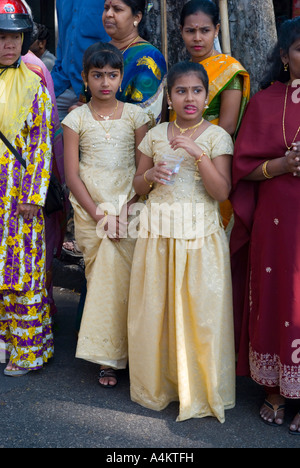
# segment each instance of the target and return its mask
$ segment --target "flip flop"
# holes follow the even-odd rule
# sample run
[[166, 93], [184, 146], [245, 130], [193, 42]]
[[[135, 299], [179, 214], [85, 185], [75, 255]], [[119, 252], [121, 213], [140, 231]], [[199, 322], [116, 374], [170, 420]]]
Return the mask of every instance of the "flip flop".
[[19, 377], [23, 376], [27, 374], [32, 370], [28, 369], [15, 369], [9, 370], [5, 369], [4, 371], [4, 375], [6, 376], [13, 377]]
[[[300, 436], [300, 432], [299, 430], [295, 431], [292, 431], [290, 428], [289, 430], [289, 434], [295, 436]], [[298, 414], [300, 417], [300, 410]]]
[[108, 368], [106, 369], [102, 369], [100, 370], [99, 379], [106, 378], [112, 378], [116, 380], [116, 384], [112, 385], [108, 384], [109, 385], [105, 385], [103, 384], [99, 381], [100, 386], [107, 389], [115, 388], [118, 383], [117, 376], [115, 372], [112, 368]]
[[[75, 240], [71, 240], [73, 241], [68, 241], [63, 244], [62, 249], [62, 250], [66, 256], [67, 255], [78, 258], [82, 258], [83, 256], [82, 252], [79, 249]], [[68, 244], [69, 244], [73, 247], [72, 248], [68, 248]]]
[[275, 421], [277, 417], [278, 412], [285, 409], [285, 404], [279, 405], [273, 405], [267, 400], [264, 401], [264, 406], [265, 406], [273, 411], [274, 415], [274, 419], [273, 422], [266, 420], [261, 417], [262, 421], [266, 424], [272, 427], [279, 427], [283, 425], [281, 424], [277, 424]]

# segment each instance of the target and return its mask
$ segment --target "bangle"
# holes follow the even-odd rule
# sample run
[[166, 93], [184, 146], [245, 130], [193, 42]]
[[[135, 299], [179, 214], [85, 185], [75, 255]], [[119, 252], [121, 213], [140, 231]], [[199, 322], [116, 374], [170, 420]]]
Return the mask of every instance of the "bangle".
[[204, 151], [199, 157], [199, 158], [195, 160], [195, 166], [199, 165], [197, 164], [200, 163], [202, 162], [202, 158], [207, 155], [206, 154]]
[[150, 169], [148, 170], [144, 173], [144, 180], [149, 186], [151, 189], [153, 186], [154, 182], [151, 182], [147, 180], [146, 176]]
[[99, 227], [100, 229], [104, 227], [105, 226], [107, 222], [108, 212], [106, 211], [104, 211], [104, 215], [102, 219], [101, 225]]
[[271, 179], [274, 177], [270, 175], [267, 170], [267, 166], [269, 162], [269, 160], [268, 160], [263, 164], [262, 168], [262, 172], [265, 178], [267, 179]]

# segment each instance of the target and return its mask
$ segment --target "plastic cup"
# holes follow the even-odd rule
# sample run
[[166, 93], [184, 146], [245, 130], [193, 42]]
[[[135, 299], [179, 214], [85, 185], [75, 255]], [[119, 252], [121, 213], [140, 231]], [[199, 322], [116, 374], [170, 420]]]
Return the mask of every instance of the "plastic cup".
[[175, 155], [163, 155], [163, 162], [165, 162], [168, 164], [164, 167], [171, 172], [170, 180], [161, 179], [165, 182], [166, 185], [174, 185], [175, 183], [176, 177], [180, 169], [181, 164], [184, 159], [183, 157], [179, 157]]

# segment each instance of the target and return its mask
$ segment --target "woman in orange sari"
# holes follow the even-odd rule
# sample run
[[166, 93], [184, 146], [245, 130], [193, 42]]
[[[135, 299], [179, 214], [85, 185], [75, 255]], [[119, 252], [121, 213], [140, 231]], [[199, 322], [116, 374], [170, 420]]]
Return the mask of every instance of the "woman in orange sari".
[[[209, 79], [209, 96], [207, 108], [203, 116], [207, 120], [212, 123], [220, 126], [224, 129], [235, 139], [238, 130], [247, 104], [250, 97], [250, 78], [248, 73], [240, 63], [231, 56], [217, 52], [214, 48], [214, 41], [218, 36], [220, 27], [219, 10], [217, 6], [210, 0], [192, 0], [183, 7], [180, 20], [182, 37], [193, 62], [201, 63], [207, 71]], [[230, 202], [228, 201], [221, 204], [221, 211], [225, 228], [228, 224], [232, 215], [232, 210]]]

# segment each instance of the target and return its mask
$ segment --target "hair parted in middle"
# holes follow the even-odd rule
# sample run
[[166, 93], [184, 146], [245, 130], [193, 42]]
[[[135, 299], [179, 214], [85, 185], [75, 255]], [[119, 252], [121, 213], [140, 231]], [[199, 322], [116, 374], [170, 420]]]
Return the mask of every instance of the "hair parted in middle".
[[120, 70], [122, 75], [124, 71], [124, 65], [123, 56], [119, 49], [109, 43], [98, 42], [92, 45], [85, 51], [83, 59], [83, 72], [87, 78], [90, 68], [97, 68], [101, 69], [108, 65], [115, 69]]
[[201, 64], [193, 62], [188, 61], [184, 61], [176, 64], [169, 70], [167, 77], [167, 86], [169, 95], [171, 95], [171, 91], [176, 81], [179, 77], [193, 73], [197, 75], [202, 82], [206, 91], [207, 95], [209, 91], [209, 80], [208, 75], [205, 69]]

